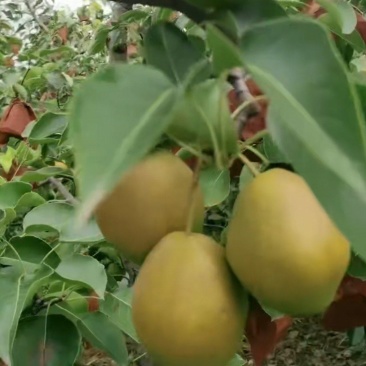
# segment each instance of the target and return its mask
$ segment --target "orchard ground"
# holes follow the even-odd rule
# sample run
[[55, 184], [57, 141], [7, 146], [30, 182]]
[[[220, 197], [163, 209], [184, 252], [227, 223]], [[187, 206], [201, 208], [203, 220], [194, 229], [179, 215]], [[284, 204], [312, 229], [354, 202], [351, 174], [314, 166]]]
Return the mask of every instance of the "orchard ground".
[[[328, 332], [323, 329], [318, 318], [313, 318], [296, 320], [294, 324], [290, 329], [287, 336], [284, 341], [279, 344], [274, 354], [268, 361], [267, 366], [362, 366], [366, 365], [366, 348], [364, 342], [350, 348], [346, 334], [334, 332]], [[107, 356], [101, 352], [92, 348], [88, 348], [85, 352], [81, 366], [116, 366], [115, 362]], [[242, 355], [247, 362], [248, 366], [253, 365], [250, 357], [249, 348], [244, 344], [242, 351]], [[141, 358], [132, 366], [152, 366], [145, 358]], [[130, 344], [132, 353], [136, 353], [136, 359], [141, 351], [136, 345]]]

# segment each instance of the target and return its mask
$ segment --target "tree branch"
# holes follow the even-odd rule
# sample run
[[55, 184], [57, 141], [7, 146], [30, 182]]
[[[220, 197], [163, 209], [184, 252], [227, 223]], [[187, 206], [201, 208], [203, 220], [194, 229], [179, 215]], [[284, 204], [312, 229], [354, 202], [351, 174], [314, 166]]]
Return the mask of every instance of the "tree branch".
[[68, 190], [58, 179], [52, 177], [47, 180], [57, 189], [57, 191], [65, 198], [66, 202], [67, 202], [73, 205], [77, 205], [79, 202]]
[[139, 4], [151, 6], [170, 8], [170, 9], [184, 13], [188, 17], [197, 23], [200, 23], [208, 18], [208, 13], [201, 9], [182, 0], [110, 0], [119, 3], [123, 3], [129, 5]]
[[47, 33], [49, 33], [50, 32], [47, 26], [41, 21], [36, 13], [36, 11], [31, 5], [29, 0], [25, 0], [25, 4], [29, 12], [33, 18], [34, 20], [39, 26], [42, 29]]

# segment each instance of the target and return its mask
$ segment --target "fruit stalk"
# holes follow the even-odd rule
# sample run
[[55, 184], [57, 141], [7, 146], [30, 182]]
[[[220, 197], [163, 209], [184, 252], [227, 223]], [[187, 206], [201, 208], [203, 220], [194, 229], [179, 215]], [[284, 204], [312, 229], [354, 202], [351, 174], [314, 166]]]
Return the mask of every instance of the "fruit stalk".
[[250, 171], [253, 175], [254, 176], [258, 176], [260, 174], [256, 167], [255, 166], [244, 154], [240, 153], [238, 155], [239, 159], [243, 162], [243, 164], [247, 166]]
[[186, 234], [190, 234], [192, 231], [195, 215], [194, 216], [195, 210], [195, 196], [198, 192], [199, 180], [199, 174], [202, 163], [202, 156], [198, 156], [194, 169], [192, 182], [191, 189], [188, 201], [187, 217], [186, 230]]

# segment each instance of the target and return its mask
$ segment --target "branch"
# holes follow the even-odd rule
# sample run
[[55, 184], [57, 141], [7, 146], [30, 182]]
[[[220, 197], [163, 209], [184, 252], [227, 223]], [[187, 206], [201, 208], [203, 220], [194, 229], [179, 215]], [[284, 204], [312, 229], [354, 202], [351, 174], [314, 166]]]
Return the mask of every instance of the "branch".
[[112, 1], [129, 5], [139, 4], [151, 6], [169, 8], [176, 11], [183, 13], [197, 23], [201, 23], [208, 18], [208, 13], [201, 9], [182, 0], [110, 0]]
[[241, 137], [241, 135], [249, 118], [258, 115], [260, 111], [260, 107], [250, 92], [245, 82], [245, 75], [244, 71], [240, 68], [234, 68], [229, 75], [228, 80], [234, 89], [239, 102], [239, 105], [248, 101], [253, 102], [249, 105], [251, 106], [245, 110], [241, 111], [238, 117], [238, 122], [237, 129], [239, 137]]
[[50, 32], [47, 26], [41, 21], [36, 13], [35, 9], [31, 6], [30, 1], [31, 0], [25, 0], [25, 4], [29, 12], [32, 16], [34, 20], [40, 27], [42, 29], [47, 33], [49, 33]]
[[73, 196], [61, 182], [55, 178], [52, 177], [47, 180], [57, 189], [57, 191], [65, 198], [66, 202], [67, 202], [73, 205], [77, 205], [79, 203], [77, 199]]

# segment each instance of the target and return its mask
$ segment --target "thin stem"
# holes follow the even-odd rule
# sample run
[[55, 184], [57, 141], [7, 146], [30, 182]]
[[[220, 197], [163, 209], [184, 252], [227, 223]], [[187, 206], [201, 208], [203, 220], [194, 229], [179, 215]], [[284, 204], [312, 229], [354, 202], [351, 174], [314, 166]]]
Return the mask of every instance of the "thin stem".
[[238, 155], [239, 159], [243, 162], [243, 164], [247, 166], [250, 171], [253, 175], [254, 176], [258, 176], [260, 173], [255, 166], [244, 154], [240, 153]]
[[186, 228], [186, 233], [187, 235], [191, 233], [192, 231], [193, 226], [194, 222], [195, 204], [195, 199], [197, 192], [198, 194], [199, 178], [199, 174], [202, 162], [201, 156], [200, 158], [199, 156], [195, 166], [193, 174], [193, 178], [188, 202], [188, 212]]
[[141, 359], [147, 355], [147, 352], [144, 352], [144, 353], [140, 355], [134, 359], [133, 360], [132, 362], [134, 363]]
[[232, 114], [232, 118], [235, 119], [237, 119], [244, 110], [253, 104], [258, 102], [259, 101], [266, 100], [267, 98], [266, 96], [262, 95], [254, 97], [253, 96], [251, 100], [247, 100], [240, 104]]
[[49, 177], [49, 182], [57, 189], [60, 194], [64, 197], [67, 202], [73, 205], [77, 205], [79, 202], [66, 188], [60, 181], [55, 178], [51, 177], [50, 179]]
[[25, 4], [29, 12], [32, 16], [34, 20], [40, 27], [42, 29], [47, 33], [51, 32], [50, 31], [46, 25], [41, 21], [36, 13], [35, 9], [33, 8], [32, 7], [29, 1], [30, 0], [25, 0]]
[[257, 149], [250, 145], [246, 146], [245, 147], [242, 151], [243, 152], [247, 150], [248, 150], [255, 154], [256, 156], [260, 158], [265, 165], [269, 165], [270, 163], [270, 161]]
[[269, 131], [266, 129], [260, 131], [252, 137], [244, 141], [242, 144], [243, 147], [254, 144], [255, 143], [262, 139], [262, 138], [268, 134], [269, 134]]

